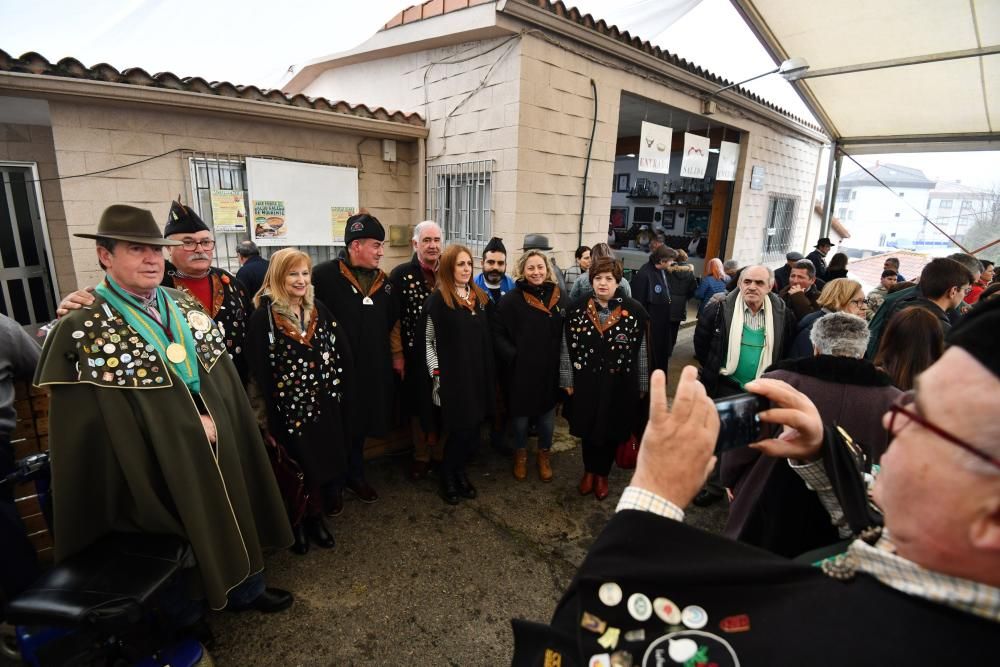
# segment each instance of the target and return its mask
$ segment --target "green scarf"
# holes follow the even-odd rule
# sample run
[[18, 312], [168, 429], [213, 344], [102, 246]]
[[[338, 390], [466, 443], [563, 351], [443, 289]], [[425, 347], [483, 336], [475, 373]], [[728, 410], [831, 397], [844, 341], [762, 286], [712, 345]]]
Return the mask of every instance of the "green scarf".
[[156, 288], [157, 309], [164, 323], [168, 323], [174, 341], [182, 344], [186, 352], [185, 359], [179, 363], [173, 363], [166, 357], [166, 348], [171, 342], [164, 330], [131, 296], [112, 279], [110, 275], [105, 275], [106, 282], [101, 282], [94, 290], [109, 303], [141, 337], [155, 348], [161, 361], [181, 379], [193, 394], [200, 393], [200, 379], [195, 345], [193, 336], [181, 309], [160, 287]]

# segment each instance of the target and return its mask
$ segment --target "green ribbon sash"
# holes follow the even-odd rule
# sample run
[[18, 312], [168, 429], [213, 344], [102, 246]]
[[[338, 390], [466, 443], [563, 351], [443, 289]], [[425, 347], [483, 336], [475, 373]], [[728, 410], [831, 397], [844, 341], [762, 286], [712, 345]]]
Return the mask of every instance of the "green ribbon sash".
[[173, 341], [182, 344], [186, 352], [185, 359], [179, 363], [173, 363], [166, 357], [166, 349], [171, 342], [162, 326], [155, 321], [131, 296], [112, 279], [110, 275], [106, 275], [106, 282], [102, 282], [95, 288], [96, 292], [106, 300], [145, 341], [153, 346], [158, 354], [160, 361], [180, 378], [192, 393], [200, 393], [200, 379], [194, 339], [183, 313], [174, 300], [160, 287], [156, 288], [157, 309], [164, 324], [168, 324]]

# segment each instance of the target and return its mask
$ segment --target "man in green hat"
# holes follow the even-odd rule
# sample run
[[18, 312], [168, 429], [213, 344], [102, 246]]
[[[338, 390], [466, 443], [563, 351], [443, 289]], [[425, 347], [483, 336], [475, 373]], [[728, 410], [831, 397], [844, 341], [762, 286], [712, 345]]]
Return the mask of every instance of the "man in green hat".
[[54, 483], [55, 549], [57, 561], [69, 557], [112, 530], [179, 535], [189, 541], [197, 558], [201, 589], [211, 608], [250, 609], [274, 613], [293, 603], [289, 592], [264, 587], [263, 552], [292, 544], [291, 532], [260, 434], [235, 367], [226, 350], [225, 335], [189, 294], [160, 286], [165, 267], [162, 249], [178, 242], [163, 238], [150, 211], [117, 204], [104, 211], [96, 233], [76, 236], [96, 239], [98, 259], [107, 273], [95, 290], [95, 302], [63, 316], [46, 340], [34, 382], [50, 391], [50, 450]]

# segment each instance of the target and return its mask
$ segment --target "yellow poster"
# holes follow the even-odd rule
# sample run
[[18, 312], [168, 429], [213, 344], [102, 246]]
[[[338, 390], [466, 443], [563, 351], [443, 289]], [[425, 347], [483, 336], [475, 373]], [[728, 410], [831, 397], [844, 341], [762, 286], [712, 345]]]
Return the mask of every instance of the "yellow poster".
[[241, 233], [246, 231], [246, 213], [244, 201], [245, 193], [241, 190], [225, 190], [217, 189], [210, 192], [213, 225], [216, 233]]
[[346, 225], [347, 219], [356, 213], [353, 207], [340, 207], [334, 206], [330, 208], [330, 215], [332, 227], [331, 235], [334, 244], [343, 244], [345, 235]]
[[253, 204], [254, 216], [254, 239], [279, 239], [287, 236], [288, 232], [286, 221], [285, 202], [281, 200], [255, 200]]

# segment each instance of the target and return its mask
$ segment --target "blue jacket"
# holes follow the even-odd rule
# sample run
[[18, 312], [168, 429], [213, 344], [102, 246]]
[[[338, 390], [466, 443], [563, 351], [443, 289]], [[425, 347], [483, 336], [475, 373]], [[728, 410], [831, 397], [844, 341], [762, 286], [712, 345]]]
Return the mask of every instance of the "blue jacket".
[[[475, 284], [485, 291], [494, 305], [496, 305], [499, 300], [499, 298], [494, 299], [494, 295], [490, 290], [485, 281], [483, 274], [481, 272], [474, 280]], [[503, 296], [515, 288], [515, 282], [508, 276], [504, 274], [501, 281], [500, 288], [500, 297]]]
[[712, 296], [718, 293], [722, 293], [726, 292], [726, 282], [718, 279], [711, 275], [707, 275], [702, 278], [693, 296], [700, 301], [698, 313], [700, 314]]

